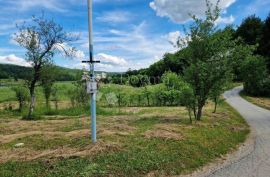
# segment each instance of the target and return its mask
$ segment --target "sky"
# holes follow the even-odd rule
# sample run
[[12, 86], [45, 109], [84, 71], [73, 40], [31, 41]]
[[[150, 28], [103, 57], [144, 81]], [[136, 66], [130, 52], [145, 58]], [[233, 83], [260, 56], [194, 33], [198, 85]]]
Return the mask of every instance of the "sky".
[[[102, 62], [96, 66], [96, 70], [110, 72], [124, 72], [130, 69], [136, 69], [145, 68], [162, 58], [165, 53], [178, 51], [174, 44], [175, 44], [178, 38], [185, 36], [183, 26], [187, 27], [191, 22], [189, 14], [193, 14], [199, 17], [203, 17], [205, 9], [205, 0], [93, 0], [93, 25], [94, 47], [95, 59]], [[78, 68], [89, 67], [81, 63], [82, 60], [87, 60], [89, 54], [88, 41], [87, 0], [0, 0], [0, 63], [14, 64], [25, 66], [31, 66], [24, 60], [26, 51], [13, 40], [13, 36], [18, 30], [16, 26], [31, 21], [33, 15], [40, 16], [44, 13], [46, 18], [52, 19], [63, 27], [66, 32], [78, 35], [78, 40], [67, 45], [76, 47], [77, 51], [73, 58], [67, 58], [60, 54], [58, 54], [53, 58], [56, 65], [69, 68]], [[270, 11], [270, 0], [221, 0], [219, 7], [222, 9], [221, 17], [217, 20], [217, 24], [221, 28], [229, 24], [237, 25], [241, 24], [242, 20], [249, 15], [255, 14], [264, 20], [268, 15]], [[214, 3], [217, 0], [209, 0]]]

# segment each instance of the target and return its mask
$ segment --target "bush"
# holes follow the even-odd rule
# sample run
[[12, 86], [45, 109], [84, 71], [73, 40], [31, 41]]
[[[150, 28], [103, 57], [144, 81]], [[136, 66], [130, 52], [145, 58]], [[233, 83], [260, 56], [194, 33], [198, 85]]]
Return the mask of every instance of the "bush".
[[269, 96], [270, 94], [270, 82], [269, 75], [267, 72], [266, 63], [264, 58], [259, 56], [251, 56], [243, 63], [242, 70], [244, 85], [244, 91], [248, 94], [254, 96]]
[[29, 94], [28, 90], [24, 87], [14, 87], [11, 89], [15, 92], [17, 101], [19, 102], [19, 111], [21, 112], [23, 108], [25, 105], [26, 101], [29, 101]]

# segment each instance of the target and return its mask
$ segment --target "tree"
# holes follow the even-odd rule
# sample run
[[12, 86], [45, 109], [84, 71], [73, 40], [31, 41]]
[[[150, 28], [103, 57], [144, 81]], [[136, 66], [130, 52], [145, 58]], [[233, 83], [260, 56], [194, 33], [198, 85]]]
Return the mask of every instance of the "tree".
[[28, 102], [29, 98], [29, 95], [26, 88], [22, 87], [15, 87], [11, 89], [15, 92], [17, 100], [19, 103], [19, 111], [21, 112], [27, 100]]
[[242, 71], [244, 82], [244, 91], [248, 94], [255, 96], [269, 96], [270, 94], [269, 83], [269, 75], [267, 72], [266, 64], [264, 58], [260, 56], [251, 56], [244, 62], [242, 67]]
[[166, 72], [162, 75], [161, 79], [163, 84], [167, 87], [168, 90], [175, 89], [179, 89], [180, 85], [179, 80], [179, 78], [177, 74], [170, 71], [167, 72]]
[[[227, 76], [226, 76], [222, 79], [220, 79], [218, 83], [217, 81], [214, 86], [213, 87], [213, 88], [210, 93], [210, 98], [214, 103], [214, 108], [213, 113], [216, 113], [218, 103], [220, 102], [220, 98], [222, 94], [223, 93], [224, 93], [227, 88], [229, 84], [230, 83], [231, 83], [233, 77], [231, 76], [233, 75]], [[231, 73], [226, 73], [229, 74]]]
[[188, 111], [189, 115], [190, 123], [192, 123], [192, 112], [193, 110], [193, 115], [196, 116], [196, 102], [193, 90], [187, 83], [185, 86], [181, 88], [181, 90], [180, 99], [183, 105], [184, 106], [185, 106]]
[[189, 61], [189, 67], [185, 70], [184, 75], [184, 80], [188, 83], [192, 90], [195, 102], [193, 107], [193, 111], [195, 119], [201, 120], [203, 107], [205, 106], [206, 102], [210, 95], [210, 94], [215, 88], [214, 86], [222, 80], [226, 79], [230, 72], [229, 59], [230, 51], [233, 50], [235, 43], [232, 39], [232, 36], [230, 32], [226, 31], [217, 30], [216, 23], [215, 23], [218, 18], [220, 13], [220, 9], [218, 7], [218, 3], [213, 9], [213, 5], [207, 0], [207, 4], [206, 19], [199, 19], [192, 15], [194, 22], [190, 27], [190, 31], [186, 38], [180, 40], [179, 43], [181, 47], [185, 47], [185, 50], [183, 52], [184, 57]]
[[61, 26], [54, 22], [54, 20], [49, 20], [45, 19], [44, 15], [39, 18], [33, 17], [33, 20], [28, 25], [24, 23], [23, 25], [19, 27], [19, 32], [15, 34], [15, 40], [18, 44], [26, 49], [26, 60], [32, 65], [33, 71], [32, 76], [28, 79], [27, 83], [31, 97], [29, 110], [28, 119], [31, 119], [35, 106], [36, 101], [35, 98], [35, 88], [38, 82], [41, 78], [41, 71], [45, 65], [52, 63], [54, 55], [58, 52], [62, 52], [67, 56], [71, 56], [75, 53], [75, 48], [70, 47], [66, 47], [65, 43], [66, 44], [76, 39], [69, 34], [65, 32]]
[[53, 86], [56, 80], [56, 75], [57, 75], [55, 67], [51, 65], [48, 65], [44, 66], [41, 72], [41, 83], [46, 102], [46, 107], [49, 108], [50, 108], [50, 98], [53, 90]]
[[151, 91], [151, 87], [149, 87], [145, 86], [143, 90], [143, 94], [147, 101], [147, 106], [150, 106], [150, 97], [152, 92]]
[[268, 70], [270, 73], [270, 12], [269, 14], [265, 21], [262, 32], [262, 35], [259, 48], [259, 53], [264, 56], [265, 56], [267, 60]]
[[236, 45], [234, 49], [229, 52], [231, 53], [229, 57], [231, 58], [230, 61], [231, 61], [230, 64], [231, 64], [234, 76], [234, 81], [243, 81], [242, 74], [242, 68], [241, 70], [242, 65], [248, 57], [252, 56], [255, 50], [256, 50], [256, 46], [254, 45], [246, 45], [243, 41], [242, 39], [238, 39], [237, 41], [236, 39]]
[[58, 111], [58, 105], [59, 99], [58, 92], [59, 90], [57, 86], [53, 86], [51, 89], [52, 100], [54, 103], [56, 111], [57, 109]]
[[258, 17], [254, 16], [256, 15], [252, 15], [244, 19], [240, 26], [238, 28], [236, 32], [236, 36], [242, 38], [246, 44], [250, 45], [254, 45], [259, 44], [262, 34], [263, 24], [262, 20]]

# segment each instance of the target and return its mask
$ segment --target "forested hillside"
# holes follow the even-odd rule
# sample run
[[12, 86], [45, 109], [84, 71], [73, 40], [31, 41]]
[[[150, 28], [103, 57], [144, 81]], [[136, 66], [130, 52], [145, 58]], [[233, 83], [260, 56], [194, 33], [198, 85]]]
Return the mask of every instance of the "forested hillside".
[[[15, 80], [20, 79], [26, 79], [30, 77], [31, 76], [32, 68], [14, 65], [2, 64], [0, 64], [0, 79], [3, 79], [14, 78]], [[65, 68], [57, 66], [58, 67], [55, 67], [57, 75], [57, 76], [55, 79], [58, 81], [73, 81], [77, 79], [77, 77], [82, 77], [80, 76], [82, 75], [78, 76], [81, 71], [80, 70], [72, 69]]]

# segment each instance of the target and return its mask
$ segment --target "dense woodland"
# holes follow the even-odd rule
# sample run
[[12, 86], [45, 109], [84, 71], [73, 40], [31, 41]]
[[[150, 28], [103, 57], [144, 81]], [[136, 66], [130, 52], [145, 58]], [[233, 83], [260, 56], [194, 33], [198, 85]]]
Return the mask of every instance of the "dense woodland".
[[[33, 72], [33, 69], [29, 67], [25, 67], [21, 66], [4, 64], [0, 64], [0, 79], [13, 79], [15, 80], [22, 79], [24, 80], [30, 77], [31, 77], [31, 73]], [[56, 81], [73, 81], [77, 80], [77, 77], [82, 77], [78, 75], [82, 74], [80, 70], [64, 68], [62, 67], [55, 67], [57, 77], [55, 77]]]

